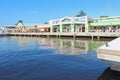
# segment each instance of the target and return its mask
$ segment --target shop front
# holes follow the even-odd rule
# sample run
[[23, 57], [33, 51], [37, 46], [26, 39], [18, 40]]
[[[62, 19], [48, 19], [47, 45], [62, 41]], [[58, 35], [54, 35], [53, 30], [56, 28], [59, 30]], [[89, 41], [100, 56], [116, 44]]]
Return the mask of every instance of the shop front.
[[105, 18], [93, 19], [93, 22], [90, 23], [90, 32], [120, 32], [120, 17], [107, 17], [109, 18]]

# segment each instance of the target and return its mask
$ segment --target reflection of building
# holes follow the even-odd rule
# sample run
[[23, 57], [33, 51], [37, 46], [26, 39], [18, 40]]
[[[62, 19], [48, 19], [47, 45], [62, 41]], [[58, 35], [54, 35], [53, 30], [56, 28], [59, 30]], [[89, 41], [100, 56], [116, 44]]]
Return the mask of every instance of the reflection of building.
[[85, 53], [90, 50], [97, 48], [99, 48], [97, 47], [101, 45], [105, 43], [95, 43], [97, 42], [94, 43], [90, 41], [78, 40], [74, 40], [60, 39], [62, 40], [58, 39], [51, 39], [51, 47], [54, 48], [58, 48], [59, 53], [70, 54], [74, 55], [78, 54]]
[[[76, 47], [76, 41], [72, 40], [61, 40], [60, 44], [63, 44], [59, 46], [63, 49], [60, 50], [58, 50], [62, 53], [76, 55], [74, 54], [79, 54], [85, 52], [85, 50], [79, 47]], [[78, 45], [81, 46], [83, 45]]]
[[45, 38], [38, 38], [37, 41], [38, 45], [39, 43], [39, 48], [46, 49], [51, 49], [51, 45], [49, 44], [51, 44], [49, 39]]
[[18, 38], [18, 42], [19, 46], [23, 46], [21, 47], [33, 44], [35, 41], [36, 43], [36, 39], [31, 37], [18, 37], [17, 40]]
[[39, 38], [37, 39], [38, 43], [39, 44], [50, 44], [50, 40], [46, 38]]
[[37, 40], [40, 47], [40, 48], [45, 49], [55, 49], [55, 51], [56, 51], [60, 54], [66, 54], [73, 55], [87, 53], [87, 51], [92, 50], [93, 50], [106, 43], [107, 42], [94, 42], [90, 41], [86, 40], [88, 41], [82, 40], [74, 40], [70, 39], [72, 40], [68, 39], [58, 39], [54, 38], [50, 39], [46, 38], [38, 38]]

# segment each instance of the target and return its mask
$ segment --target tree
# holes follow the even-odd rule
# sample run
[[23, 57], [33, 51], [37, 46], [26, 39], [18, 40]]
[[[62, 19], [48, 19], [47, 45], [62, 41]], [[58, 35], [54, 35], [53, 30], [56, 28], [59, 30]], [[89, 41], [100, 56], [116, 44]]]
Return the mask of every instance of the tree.
[[23, 21], [21, 20], [17, 20], [19, 21], [15, 24], [17, 25], [19, 23], [23, 23]]
[[82, 10], [75, 16], [77, 17], [86, 16], [86, 13]]
[[43, 23], [46, 24], [48, 24], [48, 22]]
[[18, 20], [18, 23], [23, 23], [23, 21], [22, 20]]
[[110, 16], [108, 16], [100, 16], [100, 18], [106, 18]]

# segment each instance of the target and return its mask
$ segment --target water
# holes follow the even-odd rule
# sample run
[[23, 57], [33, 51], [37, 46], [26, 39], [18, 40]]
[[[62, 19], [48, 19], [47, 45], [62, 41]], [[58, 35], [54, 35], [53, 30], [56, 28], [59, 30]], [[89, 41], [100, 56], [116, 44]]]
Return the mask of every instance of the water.
[[[97, 59], [95, 49], [109, 41], [101, 41], [81, 40], [75, 40], [75, 41], [71, 39], [61, 39], [51, 38], [49, 39], [45, 38], [25, 37], [0, 37], [0, 80], [97, 80], [104, 71], [105, 69], [109, 67], [109, 63], [101, 61], [102, 60]], [[101, 79], [99, 80], [103, 80], [105, 79]]]

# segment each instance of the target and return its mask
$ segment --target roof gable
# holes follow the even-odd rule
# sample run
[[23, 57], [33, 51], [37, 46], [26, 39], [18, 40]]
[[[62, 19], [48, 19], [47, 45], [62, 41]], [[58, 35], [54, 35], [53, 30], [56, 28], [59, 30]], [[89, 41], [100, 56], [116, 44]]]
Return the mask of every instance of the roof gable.
[[17, 25], [15, 26], [19, 27], [23, 27], [25, 25], [21, 23], [17, 23]]

